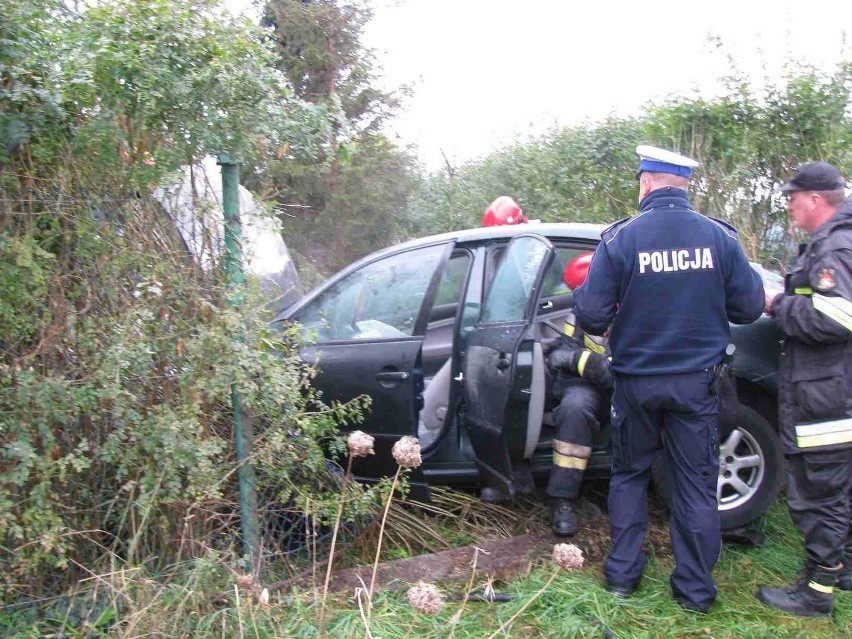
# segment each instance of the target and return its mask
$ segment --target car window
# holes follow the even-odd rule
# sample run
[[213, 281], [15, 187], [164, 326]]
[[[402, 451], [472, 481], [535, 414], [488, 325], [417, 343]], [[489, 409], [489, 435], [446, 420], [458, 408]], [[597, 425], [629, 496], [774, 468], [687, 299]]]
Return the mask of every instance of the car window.
[[300, 313], [297, 319], [303, 338], [312, 342], [365, 339], [389, 339], [411, 336], [429, 285], [445, 249], [445, 244], [403, 252], [375, 261], [352, 273], [319, 296]]
[[[542, 286], [542, 297], [551, 297], [564, 295], [572, 291], [563, 281], [563, 274], [565, 267], [569, 264], [571, 260], [580, 255], [589, 251], [589, 248], [584, 248], [556, 247], [556, 252], [554, 258], [545, 276]], [[494, 251], [493, 259], [494, 267], [492, 272], [496, 272], [506, 252], [505, 247], [500, 247]]]
[[438, 306], [457, 303], [460, 299], [465, 281], [471, 258], [470, 254], [466, 252], [461, 252], [452, 255], [443, 274], [442, 274], [434, 304]]
[[566, 266], [577, 256], [588, 252], [588, 249], [582, 249], [563, 247], [557, 247], [554, 258], [545, 276], [542, 286], [542, 297], [552, 297], [566, 294], [572, 291], [563, 281], [563, 273]]
[[483, 323], [523, 320], [528, 300], [532, 292], [542, 263], [549, 254], [548, 246], [542, 241], [534, 237], [522, 237], [513, 241], [503, 256], [487, 295], [481, 319]]

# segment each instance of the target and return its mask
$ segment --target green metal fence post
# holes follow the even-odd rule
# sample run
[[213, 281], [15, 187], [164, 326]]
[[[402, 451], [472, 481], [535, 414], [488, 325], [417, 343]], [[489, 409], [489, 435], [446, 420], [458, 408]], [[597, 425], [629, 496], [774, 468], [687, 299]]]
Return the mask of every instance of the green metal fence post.
[[[253, 439], [250, 412], [242, 410], [240, 395], [235, 382], [231, 389], [235, 426], [235, 434], [238, 469], [242, 534], [245, 552], [250, 559], [252, 574], [257, 571], [259, 557], [259, 533], [256, 485], [254, 466], [248, 461], [252, 453]], [[217, 163], [221, 166], [223, 210], [225, 233], [225, 257], [226, 282], [229, 303], [237, 309], [241, 305], [243, 286], [245, 279], [242, 266], [242, 236], [239, 212], [239, 162], [226, 154], [219, 154]], [[235, 339], [244, 339], [241, 334]]]

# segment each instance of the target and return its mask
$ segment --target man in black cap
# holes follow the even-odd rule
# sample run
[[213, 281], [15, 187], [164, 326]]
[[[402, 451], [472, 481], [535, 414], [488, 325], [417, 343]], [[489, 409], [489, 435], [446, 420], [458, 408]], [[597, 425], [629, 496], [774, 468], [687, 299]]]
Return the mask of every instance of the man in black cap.
[[787, 336], [782, 353], [780, 371], [779, 412], [782, 438], [787, 456], [787, 501], [791, 517], [804, 536], [806, 555], [805, 569], [799, 582], [785, 588], [760, 587], [755, 596], [770, 606], [801, 616], [829, 616], [833, 609], [833, 588], [852, 590], [852, 412], [852, 220], [852, 198], [845, 200], [845, 183], [838, 169], [830, 164], [819, 162], [802, 165], [791, 181], [781, 187], [787, 198], [787, 208], [794, 227], [812, 235], [809, 243], [801, 245], [799, 258], [786, 278], [785, 291], [766, 289], [766, 310], [782, 328]]
[[671, 151], [643, 145], [636, 149], [641, 161], [639, 168], [639, 213], [604, 230], [584, 284], [574, 291], [575, 309], [581, 328], [592, 334], [601, 334], [611, 325], [610, 342], [615, 385], [611, 416], [613, 457], [609, 496], [610, 527], [613, 545], [604, 567], [607, 591], [617, 596], [628, 597], [637, 587], [647, 559], [641, 550], [647, 531], [647, 485], [653, 461], [665, 450], [673, 493], [671, 535], [676, 564], [670, 580], [673, 595], [686, 610], [708, 612], [718, 593], [711, 574], [721, 551], [721, 531], [717, 500], [719, 399], [711, 389], [715, 367], [720, 364], [731, 337], [729, 322], [746, 323], [756, 320], [763, 312], [764, 294], [759, 275], [751, 269], [733, 227], [697, 213], [689, 203], [687, 190], [695, 161]]

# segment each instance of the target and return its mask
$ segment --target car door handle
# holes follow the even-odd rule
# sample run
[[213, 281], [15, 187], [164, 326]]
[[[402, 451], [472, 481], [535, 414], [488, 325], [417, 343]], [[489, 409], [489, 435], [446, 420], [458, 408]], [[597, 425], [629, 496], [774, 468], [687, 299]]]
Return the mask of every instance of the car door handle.
[[376, 374], [375, 379], [380, 382], [389, 381], [406, 381], [409, 377], [409, 373], [402, 371], [394, 371], [390, 372], [383, 372]]
[[510, 359], [505, 353], [501, 353], [498, 358], [496, 366], [497, 366], [498, 370], [503, 371], [509, 368], [510, 364]]
[[551, 301], [546, 301], [539, 304], [539, 310], [542, 311], [546, 311], [551, 310], [554, 306], [553, 302]]

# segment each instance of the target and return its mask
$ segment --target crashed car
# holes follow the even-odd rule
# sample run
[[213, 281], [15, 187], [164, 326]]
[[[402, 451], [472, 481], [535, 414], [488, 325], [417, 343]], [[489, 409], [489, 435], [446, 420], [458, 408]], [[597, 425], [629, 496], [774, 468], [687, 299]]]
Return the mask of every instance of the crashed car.
[[[373, 401], [359, 428], [376, 437], [376, 455], [355, 460], [354, 473], [365, 480], [394, 474], [396, 468], [389, 449], [403, 435], [416, 435], [422, 443], [423, 465], [410, 474], [412, 488], [422, 499], [430, 484], [495, 486], [509, 496], [529, 489], [531, 479], [546, 479], [552, 462], [551, 375], [545, 358], [573, 304], [572, 290], [562, 281], [563, 268], [577, 255], [594, 249], [605, 226], [579, 223], [549, 224], [542, 223], [469, 229], [422, 238], [380, 250], [347, 267], [278, 315], [275, 321], [296, 323], [305, 341], [300, 355], [319, 369], [313, 384], [327, 401], [347, 401], [366, 393]], [[737, 354], [732, 367], [740, 402], [736, 423], [720, 426], [718, 500], [723, 529], [739, 529], [765, 513], [777, 495], [782, 481], [783, 456], [777, 432], [776, 402], [781, 334], [775, 323], [763, 315], [755, 324], [731, 327]], [[602, 425], [585, 477], [606, 477], [610, 474], [611, 454], [608, 425]], [[655, 472], [655, 481], [664, 483], [666, 472]]]

